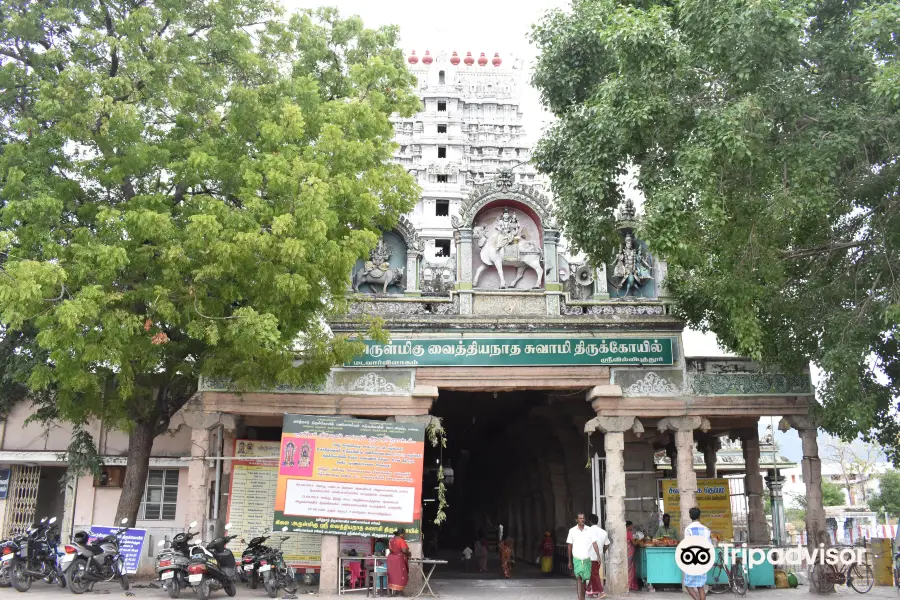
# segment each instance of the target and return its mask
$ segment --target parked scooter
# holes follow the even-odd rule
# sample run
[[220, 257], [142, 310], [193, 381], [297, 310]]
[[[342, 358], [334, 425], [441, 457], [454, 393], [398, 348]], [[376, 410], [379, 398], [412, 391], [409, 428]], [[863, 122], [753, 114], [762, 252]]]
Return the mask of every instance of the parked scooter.
[[82, 531], [76, 532], [70, 544], [65, 546], [65, 556], [61, 558], [67, 566], [65, 571], [70, 590], [76, 594], [81, 594], [92, 589], [96, 581], [109, 581], [118, 580], [123, 590], [129, 590], [129, 582], [125, 569], [124, 559], [119, 552], [121, 538], [129, 529], [126, 525], [129, 519], [123, 519], [121, 523], [123, 527], [100, 539], [90, 542], [90, 532]]
[[[289, 537], [281, 537], [278, 548], [270, 548], [268, 553], [260, 557], [258, 571], [263, 580], [265, 588], [270, 598], [275, 598], [279, 589], [283, 589], [290, 594], [295, 593], [298, 587], [293, 567], [286, 565], [284, 561], [281, 546]], [[281, 531], [288, 532], [287, 527], [283, 527]]]
[[28, 530], [26, 537], [20, 541], [18, 551], [9, 562], [9, 581], [18, 592], [27, 592], [35, 579], [43, 579], [51, 584], [58, 583], [61, 587], [65, 587], [65, 579], [58, 558], [59, 532], [55, 526], [56, 516], [49, 520], [45, 517], [37, 524]]
[[162, 549], [156, 557], [156, 571], [162, 586], [172, 599], [178, 598], [182, 589], [190, 586], [188, 579], [188, 572], [190, 549], [190, 541], [197, 533], [191, 531], [198, 523], [194, 521], [189, 524], [188, 530], [175, 536], [168, 546], [165, 540], [161, 540], [158, 544]]
[[[265, 545], [270, 536], [259, 536], [251, 539], [247, 546], [242, 552], [240, 575], [242, 581], [248, 583], [251, 589], [256, 589], [260, 581], [258, 573], [259, 561], [261, 557], [269, 553], [272, 549]], [[246, 543], [243, 539], [241, 543]]]
[[27, 534], [20, 534], [13, 539], [0, 542], [0, 587], [11, 587], [11, 582], [9, 577], [11, 564], [18, 554], [22, 542], [27, 539]]
[[[236, 596], [236, 580], [235, 560], [232, 552], [226, 548], [227, 543], [236, 538], [236, 534], [231, 536], [226, 535], [215, 539], [205, 547], [198, 539], [190, 551], [190, 562], [188, 568], [188, 581], [196, 590], [199, 600], [207, 600], [212, 592], [223, 588], [229, 597]], [[231, 525], [226, 523], [225, 528], [226, 532], [230, 530]]]

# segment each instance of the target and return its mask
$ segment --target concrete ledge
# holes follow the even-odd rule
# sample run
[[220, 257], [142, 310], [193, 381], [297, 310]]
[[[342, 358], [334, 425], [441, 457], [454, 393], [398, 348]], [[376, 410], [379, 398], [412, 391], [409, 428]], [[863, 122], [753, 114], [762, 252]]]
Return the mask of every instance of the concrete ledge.
[[597, 385], [590, 390], [587, 395], [587, 400], [590, 401], [594, 400], [595, 398], [622, 397], [623, 393], [622, 389], [619, 385], [609, 384]]

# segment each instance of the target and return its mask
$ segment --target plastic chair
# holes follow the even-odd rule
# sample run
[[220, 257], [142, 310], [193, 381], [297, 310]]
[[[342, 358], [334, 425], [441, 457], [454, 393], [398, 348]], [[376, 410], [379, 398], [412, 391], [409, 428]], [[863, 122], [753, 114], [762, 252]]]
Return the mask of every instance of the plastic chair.
[[353, 562], [348, 565], [350, 574], [350, 588], [353, 589], [359, 587], [360, 583], [365, 584], [366, 580], [366, 571], [363, 570], [359, 562]]

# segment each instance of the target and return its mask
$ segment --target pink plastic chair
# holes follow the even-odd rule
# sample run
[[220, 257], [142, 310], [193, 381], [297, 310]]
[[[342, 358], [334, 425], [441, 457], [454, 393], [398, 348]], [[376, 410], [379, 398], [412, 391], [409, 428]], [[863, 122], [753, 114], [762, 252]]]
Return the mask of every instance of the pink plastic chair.
[[350, 574], [349, 581], [351, 589], [354, 589], [365, 583], [366, 579], [366, 571], [362, 569], [360, 562], [353, 562], [348, 565]]

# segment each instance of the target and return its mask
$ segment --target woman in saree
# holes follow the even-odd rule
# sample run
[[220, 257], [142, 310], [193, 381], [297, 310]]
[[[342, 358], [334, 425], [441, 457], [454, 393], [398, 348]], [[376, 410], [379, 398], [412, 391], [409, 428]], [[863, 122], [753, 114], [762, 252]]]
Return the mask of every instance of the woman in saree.
[[508, 579], [511, 578], [514, 561], [513, 550], [513, 540], [507, 536], [500, 544], [500, 553], [501, 565], [504, 577]]
[[548, 575], [552, 574], [553, 568], [553, 559], [555, 547], [550, 531], [545, 531], [543, 540], [541, 546], [541, 569], [543, 574]]
[[626, 521], [626, 535], [627, 549], [628, 575], [629, 591], [637, 591], [639, 588], [636, 573], [635, 559], [636, 551], [635, 542], [633, 534], [633, 525], [631, 521]]
[[405, 540], [405, 530], [401, 528], [396, 531], [393, 538], [389, 541], [389, 554], [387, 560], [388, 587], [392, 596], [397, 595], [405, 588], [408, 583], [409, 577], [409, 559], [411, 555], [409, 548]]

